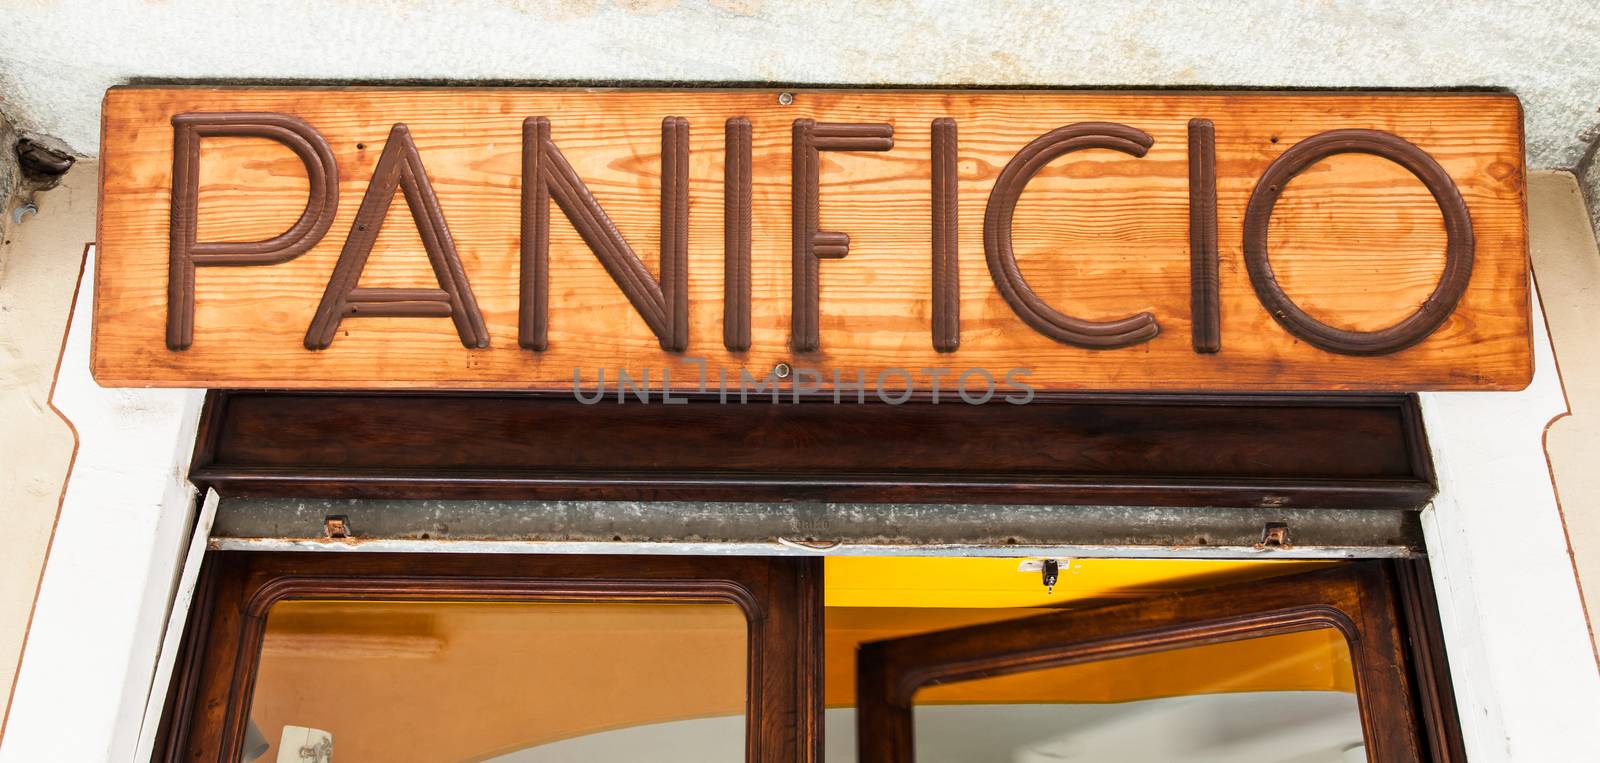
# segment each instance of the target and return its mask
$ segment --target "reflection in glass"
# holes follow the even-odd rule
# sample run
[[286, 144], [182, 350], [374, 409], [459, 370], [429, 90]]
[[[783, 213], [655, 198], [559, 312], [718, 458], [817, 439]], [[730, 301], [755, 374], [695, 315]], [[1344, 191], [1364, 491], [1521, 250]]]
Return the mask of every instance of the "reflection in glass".
[[502, 761], [506, 763], [550, 763], [572, 761], [678, 761], [671, 752], [689, 728], [697, 731], [685, 761], [742, 761], [745, 755], [746, 620], [740, 608], [730, 604], [375, 602], [283, 602], [271, 609], [249, 716], [271, 745], [259, 761], [277, 761], [280, 736], [286, 727], [305, 727], [328, 732], [338, 761]]
[[1362, 730], [1349, 651], [1342, 634], [1329, 628], [1084, 663], [928, 687], [915, 695], [914, 714], [916, 760], [926, 763], [1049, 763], [1114, 760], [1123, 763], [1346, 763], [1365, 759]]

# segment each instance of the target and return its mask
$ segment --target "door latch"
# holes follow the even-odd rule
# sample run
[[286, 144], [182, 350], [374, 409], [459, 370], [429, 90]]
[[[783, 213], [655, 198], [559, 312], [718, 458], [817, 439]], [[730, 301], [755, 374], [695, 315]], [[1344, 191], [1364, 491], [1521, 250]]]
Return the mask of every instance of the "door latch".
[[1041, 576], [1041, 581], [1047, 591], [1047, 595], [1053, 594], [1053, 588], [1057, 584], [1063, 563], [1070, 564], [1072, 559], [1065, 559], [1048, 558], [1044, 559], [1028, 559], [1021, 562], [1018, 567], [1018, 572], [1027, 572], [1038, 571]]

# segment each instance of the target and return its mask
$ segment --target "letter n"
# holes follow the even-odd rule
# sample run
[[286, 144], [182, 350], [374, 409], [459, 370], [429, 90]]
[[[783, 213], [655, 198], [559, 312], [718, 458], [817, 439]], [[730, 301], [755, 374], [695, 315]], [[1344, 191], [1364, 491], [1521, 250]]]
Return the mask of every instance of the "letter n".
[[550, 123], [546, 117], [531, 117], [524, 121], [522, 209], [520, 347], [542, 352], [548, 345], [548, 274], [550, 203], [553, 199], [666, 350], [679, 353], [687, 348], [688, 339], [687, 239], [689, 122], [684, 117], [667, 117], [662, 124], [662, 158], [660, 207], [661, 279], [654, 278], [551, 139]]
[[[488, 333], [433, 188], [427, 176], [418, 151], [404, 123], [393, 126], [342, 251], [303, 343], [309, 349], [324, 349], [331, 344], [344, 317], [371, 316], [402, 317], [451, 317], [463, 344], [470, 349], [488, 347]], [[402, 190], [440, 288], [362, 288], [357, 285], [397, 188]]]

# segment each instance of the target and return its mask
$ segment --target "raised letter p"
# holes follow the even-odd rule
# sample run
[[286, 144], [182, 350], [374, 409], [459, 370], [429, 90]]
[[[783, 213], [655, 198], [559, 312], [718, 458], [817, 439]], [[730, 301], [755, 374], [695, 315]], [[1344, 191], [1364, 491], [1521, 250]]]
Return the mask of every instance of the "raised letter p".
[[[334, 221], [338, 198], [338, 170], [330, 145], [313, 127], [298, 118], [281, 113], [223, 112], [178, 114], [173, 117], [174, 147], [171, 201], [167, 334], [167, 347], [177, 352], [189, 348], [193, 338], [195, 266], [205, 265], [267, 265], [285, 262], [302, 254], [319, 242]], [[305, 210], [293, 226], [276, 237], [256, 242], [197, 242], [200, 143], [202, 138], [223, 136], [265, 138], [287, 146], [305, 163], [309, 184], [309, 194]]]

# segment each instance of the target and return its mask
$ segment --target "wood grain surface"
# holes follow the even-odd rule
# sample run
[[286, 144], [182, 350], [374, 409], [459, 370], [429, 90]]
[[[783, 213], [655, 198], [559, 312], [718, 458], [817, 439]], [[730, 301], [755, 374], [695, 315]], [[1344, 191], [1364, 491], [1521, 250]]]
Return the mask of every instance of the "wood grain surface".
[[[100, 383], [112, 386], [563, 389], [616, 383], [616, 368], [680, 390], [699, 385], [699, 366], [762, 378], [779, 363], [819, 370], [826, 388], [835, 369], [846, 382], [902, 367], [926, 390], [931, 369], [987, 369], [997, 380], [1016, 367], [1040, 390], [1390, 390], [1523, 388], [1532, 376], [1521, 116], [1515, 97], [1499, 93], [1360, 94], [1173, 92], [793, 91], [793, 104], [780, 105], [777, 91], [664, 90], [129, 87], [108, 91], [104, 109], [93, 370]], [[1350, 127], [1390, 131], [1428, 152], [1452, 177], [1469, 209], [1476, 246], [1471, 280], [1455, 312], [1420, 344], [1388, 355], [1357, 357], [1323, 351], [1289, 334], [1258, 301], [1243, 263], [1242, 224], [1247, 200], [1266, 167], [1294, 143], [1325, 131]], [[339, 171], [338, 213], [327, 235], [308, 253], [277, 265], [197, 268], [193, 346], [174, 352], [165, 343], [174, 114], [225, 111], [283, 112], [311, 123], [331, 144]], [[1445, 231], [1439, 205], [1409, 171], [1380, 157], [1345, 153], [1320, 161], [1291, 182], [1270, 220], [1270, 261], [1280, 284], [1307, 313], [1336, 328], [1371, 331], [1397, 323], [1428, 298], [1444, 266]], [[548, 116], [554, 142], [652, 273], [659, 275], [662, 119], [683, 116], [689, 124], [688, 341], [686, 353], [668, 353], [559, 208], [550, 210], [548, 349], [540, 353], [518, 348], [520, 210], [523, 120]], [[348, 317], [326, 350], [308, 351], [302, 342], [394, 124], [409, 128], [487, 325], [489, 347], [469, 350], [447, 317]], [[1053, 159], [1027, 186], [1015, 211], [1015, 255], [1030, 287], [1058, 311], [1099, 322], [1150, 311], [1161, 327], [1153, 340], [1117, 350], [1084, 349], [1056, 342], [1028, 327], [1000, 295], [985, 260], [983, 225], [988, 196], [1007, 161], [1031, 141], [1056, 127], [1087, 121], [1124, 123], [1155, 139], [1143, 158], [1098, 148]], [[289, 148], [265, 139], [218, 137], [201, 141], [198, 241], [256, 241], [282, 234], [305, 209], [308, 183], [303, 163]], [[791, 125], [802, 117], [822, 122], [893, 124], [893, 150], [820, 152], [820, 227], [849, 235], [848, 256], [820, 261], [819, 350], [791, 351]], [[1199, 116], [1215, 123], [1221, 350], [1204, 355], [1191, 346], [1188, 123]], [[723, 346], [725, 121], [741, 115], [751, 123], [750, 349], [734, 353]], [[945, 116], [957, 121], [959, 350], [938, 353], [933, 338], [932, 123]], [[393, 201], [358, 286], [439, 289], [405, 201]]]
[[793, 405], [720, 405], [714, 396], [697, 396], [685, 405], [585, 405], [568, 396], [519, 393], [292, 391], [221, 390], [209, 393], [189, 478], [226, 496], [556, 500], [813, 501], [1222, 507], [1382, 509], [1420, 508], [1437, 492], [1415, 395], [1212, 395], [1056, 393], [1025, 406], [934, 404], [925, 399], [901, 405], [834, 405], [827, 392]]

